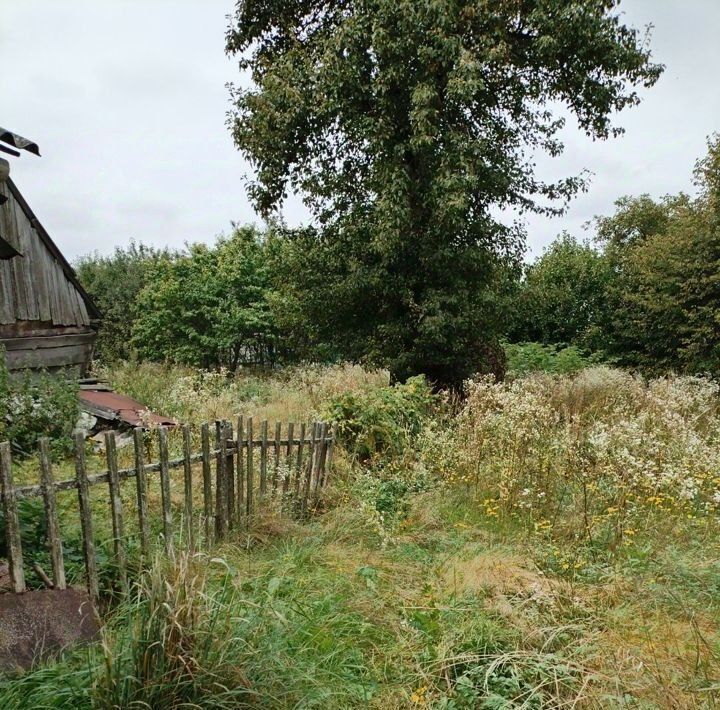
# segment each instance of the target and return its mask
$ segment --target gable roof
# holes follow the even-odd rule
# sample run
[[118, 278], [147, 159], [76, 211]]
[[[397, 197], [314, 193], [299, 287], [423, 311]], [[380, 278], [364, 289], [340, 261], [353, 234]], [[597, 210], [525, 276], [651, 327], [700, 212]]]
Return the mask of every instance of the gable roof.
[[82, 297], [88, 310], [88, 314], [95, 319], [99, 319], [101, 315], [91, 298], [79, 281], [75, 272], [53, 241], [28, 204], [12, 180], [8, 178], [6, 183], [11, 193], [18, 203], [45, 246], [61, 266], [66, 278], [70, 281]]

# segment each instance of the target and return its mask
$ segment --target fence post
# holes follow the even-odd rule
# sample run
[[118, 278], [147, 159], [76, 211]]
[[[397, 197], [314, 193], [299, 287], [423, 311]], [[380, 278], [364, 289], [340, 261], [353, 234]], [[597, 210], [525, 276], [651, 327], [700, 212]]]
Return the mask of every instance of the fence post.
[[39, 442], [40, 454], [40, 475], [47, 525], [47, 535], [53, 575], [53, 587], [59, 589], [66, 589], [66, 578], [64, 565], [62, 539], [60, 532], [57, 510], [56, 496], [50, 459], [49, 442], [48, 437], [42, 437]]
[[183, 459], [184, 481], [184, 513], [186, 524], [188, 544], [191, 552], [194, 548], [193, 510], [192, 489], [192, 473], [191, 450], [191, 434], [189, 425], [184, 424], [182, 428], [183, 438]]
[[0, 483], [5, 521], [9, 568], [13, 589], [17, 593], [25, 592], [25, 583], [20, 530], [16, 499], [12, 476], [11, 450], [9, 442], [2, 442], [0, 446]]
[[89, 491], [85, 460], [85, 441], [83, 433], [78, 431], [75, 435], [75, 464], [78, 487], [78, 495], [83, 543], [83, 548], [87, 577], [88, 591], [92, 601], [96, 602], [99, 596], [99, 586], [96, 563], [92, 521], [92, 511], [90, 502]]
[[204, 513], [205, 543], [208, 548], [212, 541], [212, 499], [211, 466], [210, 439], [209, 427], [208, 423], [203, 423], [201, 427], [202, 460]]
[[170, 484], [167, 430], [163, 425], [158, 428], [159, 444], [161, 489], [163, 516], [163, 531], [166, 555], [171, 556], [174, 550]]

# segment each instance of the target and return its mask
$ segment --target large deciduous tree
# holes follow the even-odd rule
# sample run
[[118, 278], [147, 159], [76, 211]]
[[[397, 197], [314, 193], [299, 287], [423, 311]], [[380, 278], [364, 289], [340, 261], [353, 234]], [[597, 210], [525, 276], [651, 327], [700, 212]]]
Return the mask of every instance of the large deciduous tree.
[[635, 87], [653, 85], [662, 69], [651, 62], [645, 35], [624, 25], [613, 0], [240, 0], [228, 31], [227, 49], [249, 73], [250, 88], [233, 88], [233, 139], [257, 171], [249, 192], [261, 214], [272, 214], [291, 191], [301, 193], [317, 221], [316, 266], [328, 270], [324, 330], [335, 334], [345, 354], [388, 366], [397, 378], [423, 372], [440, 384], [455, 385], [473, 372], [489, 368], [495, 340], [505, 325], [495, 285], [521, 251], [524, 234], [522, 223], [501, 213], [557, 213], [583, 184], [576, 176], [548, 183], [537, 176], [533, 160], [539, 150], [557, 156], [563, 147], [558, 134], [568, 112], [591, 137], [604, 138], [617, 133], [610, 120], [614, 112], [639, 102]]

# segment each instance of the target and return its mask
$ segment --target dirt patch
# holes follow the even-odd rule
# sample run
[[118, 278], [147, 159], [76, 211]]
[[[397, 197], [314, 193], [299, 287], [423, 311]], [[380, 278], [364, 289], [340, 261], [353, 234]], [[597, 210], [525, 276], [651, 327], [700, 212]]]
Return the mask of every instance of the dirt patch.
[[90, 641], [96, 637], [99, 629], [96, 615], [86, 590], [71, 588], [63, 590], [40, 590], [17, 594], [12, 593], [0, 594], [0, 671], [10, 671], [30, 668], [34, 662], [76, 643]]

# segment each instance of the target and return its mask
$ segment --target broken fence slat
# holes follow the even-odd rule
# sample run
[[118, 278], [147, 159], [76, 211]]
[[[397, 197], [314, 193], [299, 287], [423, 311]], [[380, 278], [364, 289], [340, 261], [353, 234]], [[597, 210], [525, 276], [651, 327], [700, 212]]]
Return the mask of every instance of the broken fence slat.
[[92, 519], [92, 512], [89, 493], [89, 486], [85, 461], [85, 441], [82, 432], [75, 432], [75, 463], [83, 545], [88, 591], [92, 601], [97, 602], [99, 595], [99, 586], [95, 555]]
[[144, 463], [144, 448], [143, 429], [137, 426], [133, 431], [137, 504], [140, 538], [141, 554], [145, 563], [149, 562], [150, 552], [149, 522], [147, 496], [147, 484], [146, 471]]
[[117, 453], [115, 435], [115, 431], [105, 431], [105, 443], [106, 455], [109, 477], [109, 484], [111, 516], [113, 531], [113, 541], [115, 561], [117, 568], [120, 585], [123, 592], [127, 592], [128, 587], [127, 572], [127, 565], [124, 542], [124, 530], [120, 483], [118, 473]]
[[48, 437], [44, 437], [39, 440], [40, 460], [40, 479], [43, 490], [43, 495], [46, 517], [48, 546], [50, 554], [54, 588], [61, 589], [66, 589], [66, 578], [64, 565], [62, 540], [60, 532], [55, 489], [53, 485], [53, 476], [50, 458], [50, 445]]
[[8, 558], [10, 574], [13, 590], [17, 593], [25, 592], [25, 582], [19, 520], [17, 508], [17, 502], [13, 485], [11, 451], [9, 442], [2, 442], [0, 446], [0, 491], [5, 519], [6, 538], [8, 551]]

